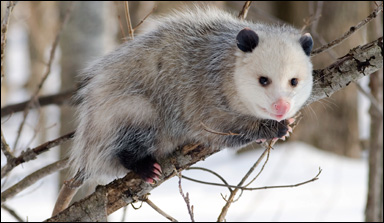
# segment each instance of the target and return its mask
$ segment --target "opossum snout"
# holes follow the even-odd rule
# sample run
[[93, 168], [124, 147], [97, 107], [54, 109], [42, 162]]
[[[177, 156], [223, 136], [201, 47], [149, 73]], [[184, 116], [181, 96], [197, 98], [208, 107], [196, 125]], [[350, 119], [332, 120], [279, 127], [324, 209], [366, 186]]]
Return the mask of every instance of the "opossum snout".
[[286, 100], [282, 99], [279, 99], [279, 100], [272, 104], [273, 109], [275, 115], [280, 116], [284, 116], [290, 109], [290, 102]]

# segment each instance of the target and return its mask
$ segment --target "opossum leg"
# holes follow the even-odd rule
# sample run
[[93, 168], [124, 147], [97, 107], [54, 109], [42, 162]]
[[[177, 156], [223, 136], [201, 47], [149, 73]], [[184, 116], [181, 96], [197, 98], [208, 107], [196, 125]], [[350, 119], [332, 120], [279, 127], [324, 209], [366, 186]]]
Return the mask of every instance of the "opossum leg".
[[160, 166], [152, 155], [150, 149], [153, 145], [155, 140], [155, 130], [152, 128], [142, 128], [128, 127], [121, 130], [118, 138], [116, 144], [118, 146], [116, 149], [117, 153], [116, 154], [121, 164], [126, 168], [133, 171], [137, 174], [144, 180], [150, 183], [154, 183], [155, 180], [158, 180], [162, 173]]
[[283, 120], [279, 122], [275, 120], [258, 120], [253, 123], [252, 120], [243, 119], [239, 119], [238, 123], [243, 121], [245, 123], [238, 124], [239, 128], [235, 129], [232, 127], [226, 128], [226, 132], [230, 131], [237, 134], [225, 136], [225, 142], [226, 146], [231, 147], [235, 147], [245, 145], [249, 143], [254, 141], [257, 143], [262, 143], [268, 140], [276, 138], [281, 139], [285, 138], [289, 132], [290, 128], [289, 126], [290, 122], [286, 120]]

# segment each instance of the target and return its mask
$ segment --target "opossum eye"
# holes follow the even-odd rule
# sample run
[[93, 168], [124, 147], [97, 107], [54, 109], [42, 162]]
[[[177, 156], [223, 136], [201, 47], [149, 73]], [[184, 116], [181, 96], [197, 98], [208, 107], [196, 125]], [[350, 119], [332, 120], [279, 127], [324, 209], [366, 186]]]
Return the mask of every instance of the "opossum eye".
[[297, 78], [293, 78], [290, 80], [290, 84], [294, 87], [297, 86], [298, 82], [298, 79]]
[[264, 87], [270, 84], [271, 82], [269, 78], [267, 77], [262, 76], [262, 77], [259, 78], [259, 83]]

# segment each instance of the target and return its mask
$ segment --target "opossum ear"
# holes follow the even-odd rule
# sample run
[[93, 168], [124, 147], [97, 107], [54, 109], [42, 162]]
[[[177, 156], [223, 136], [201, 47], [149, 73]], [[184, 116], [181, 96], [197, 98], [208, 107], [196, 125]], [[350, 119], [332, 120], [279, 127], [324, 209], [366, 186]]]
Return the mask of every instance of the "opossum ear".
[[238, 48], [244, 52], [252, 52], [254, 48], [258, 45], [259, 39], [258, 35], [252, 30], [248, 28], [245, 28], [239, 32], [236, 38]]
[[299, 40], [300, 43], [304, 51], [307, 56], [311, 56], [310, 55], [313, 45], [313, 40], [310, 34], [309, 33], [305, 33]]

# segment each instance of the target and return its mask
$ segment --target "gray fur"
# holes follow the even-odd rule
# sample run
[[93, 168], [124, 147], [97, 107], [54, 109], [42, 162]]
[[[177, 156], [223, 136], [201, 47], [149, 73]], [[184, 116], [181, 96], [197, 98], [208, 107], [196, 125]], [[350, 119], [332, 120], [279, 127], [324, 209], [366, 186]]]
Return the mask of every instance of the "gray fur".
[[[241, 21], [229, 14], [215, 9], [197, 10], [180, 12], [158, 20], [155, 28], [122, 45], [118, 49], [94, 62], [81, 73], [83, 84], [77, 95], [80, 104], [78, 108], [78, 118], [79, 122], [71, 155], [72, 168], [74, 172], [81, 170], [82, 178], [99, 178], [103, 176], [116, 177], [126, 173], [127, 169], [122, 166], [115, 155], [121, 150], [126, 150], [134, 153], [136, 157], [152, 156], [156, 158], [165, 156], [173, 151], [179, 146], [190, 143], [199, 143], [213, 148], [238, 147], [261, 138], [274, 138], [278, 133], [280, 123], [274, 120], [265, 120], [249, 112], [241, 101], [233, 79], [236, 66], [235, 54], [240, 52], [236, 45], [236, 36], [242, 28], [249, 27], [261, 36], [259, 45], [264, 44], [263, 36], [289, 37], [280, 41], [296, 41], [299, 47], [300, 32], [289, 26], [277, 27]], [[124, 147], [124, 140], [131, 142], [145, 142], [146, 150]], [[238, 136], [224, 136], [206, 131], [201, 123], [215, 131], [238, 133]], [[130, 129], [153, 129], [148, 135], [144, 131], [134, 135], [129, 135]], [[129, 132], [122, 138], [121, 131]], [[298, 109], [302, 104], [294, 105]], [[276, 43], [276, 48], [283, 43]]]

